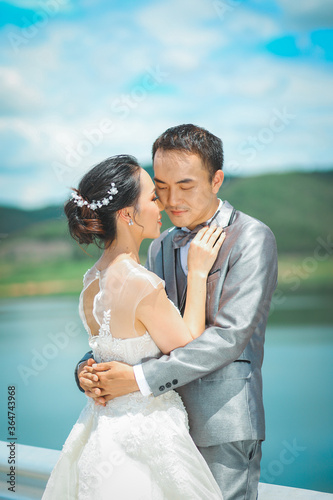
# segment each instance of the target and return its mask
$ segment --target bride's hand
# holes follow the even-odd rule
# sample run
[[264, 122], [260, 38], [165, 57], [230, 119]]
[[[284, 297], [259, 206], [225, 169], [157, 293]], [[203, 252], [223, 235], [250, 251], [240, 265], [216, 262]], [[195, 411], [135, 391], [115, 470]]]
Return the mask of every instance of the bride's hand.
[[187, 262], [188, 266], [188, 272], [192, 274], [197, 274], [206, 279], [216, 259], [219, 251], [225, 238], [225, 234], [221, 227], [213, 226], [208, 226], [201, 229], [195, 236], [190, 245]]

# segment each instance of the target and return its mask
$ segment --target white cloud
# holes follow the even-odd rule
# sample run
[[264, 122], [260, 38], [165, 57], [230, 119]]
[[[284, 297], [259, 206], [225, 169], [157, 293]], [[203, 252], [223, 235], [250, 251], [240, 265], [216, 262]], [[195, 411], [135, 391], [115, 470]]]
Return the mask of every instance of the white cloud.
[[[2, 98], [8, 113], [0, 121], [4, 194], [28, 205], [63, 200], [85, 171], [94, 164], [110, 155], [122, 153], [134, 154], [143, 163], [150, 162], [151, 145], [158, 135], [170, 126], [190, 122], [203, 126], [223, 138], [227, 162], [234, 161], [239, 165], [237, 173], [253, 173], [297, 165], [311, 165], [315, 162], [327, 163], [333, 152], [328, 131], [332, 124], [332, 78], [324, 64], [276, 58], [261, 49], [267, 41], [283, 35], [284, 28], [278, 18], [251, 11], [240, 3], [223, 21], [217, 15], [212, 3], [201, 0], [179, 2], [170, 0], [151, 3], [143, 8], [140, 1], [132, 11], [110, 8], [104, 14], [81, 19], [75, 23], [58, 18], [49, 23], [15, 55], [8, 45], [2, 51], [3, 64], [0, 73], [3, 87]], [[269, 127], [275, 109], [295, 115], [295, 119], [269, 142], [261, 130]], [[240, 153], [240, 144], [261, 134], [267, 144], [262, 144], [251, 161], [248, 154]], [[100, 127], [103, 120], [109, 120], [113, 126], [112, 132], [105, 133], [92, 144], [91, 131]], [[149, 73], [164, 74], [149, 88], [145, 84]], [[307, 32], [302, 32], [299, 41], [305, 47], [309, 41]], [[68, 154], [80, 156], [75, 164], [68, 165]], [[61, 176], [55, 167], [55, 161], [65, 166]]]
[[[210, 51], [217, 47], [225, 45], [227, 41], [224, 35], [213, 8], [212, 3], [208, 4], [203, 0], [192, 1], [186, 0], [179, 2], [175, 0], [169, 0], [149, 5], [138, 12], [137, 22], [147, 37], [151, 38], [159, 49], [160, 63], [171, 69], [186, 71], [200, 68], [201, 61], [208, 56]], [[211, 21], [207, 25], [205, 21]]]
[[44, 104], [41, 94], [27, 83], [17, 69], [12, 67], [0, 67], [0, 86], [1, 90], [0, 97], [0, 106], [4, 115], [18, 115], [36, 112], [41, 109]]
[[240, 3], [230, 15], [226, 18], [225, 25], [230, 39], [238, 40], [241, 43], [248, 43], [251, 45], [268, 40], [281, 34], [282, 28], [276, 18], [260, 12], [251, 10], [247, 8]]

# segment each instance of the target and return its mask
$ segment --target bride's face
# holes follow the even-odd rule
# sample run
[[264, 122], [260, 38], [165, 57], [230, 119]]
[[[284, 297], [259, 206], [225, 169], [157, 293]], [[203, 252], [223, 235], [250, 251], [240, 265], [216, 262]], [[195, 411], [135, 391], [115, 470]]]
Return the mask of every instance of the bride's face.
[[137, 229], [142, 231], [141, 236], [143, 238], [157, 238], [160, 234], [161, 222], [160, 205], [155, 190], [155, 186], [148, 173], [143, 169], [140, 170], [140, 186], [141, 190], [138, 202], [138, 211], [135, 215], [133, 221], [136, 225]]

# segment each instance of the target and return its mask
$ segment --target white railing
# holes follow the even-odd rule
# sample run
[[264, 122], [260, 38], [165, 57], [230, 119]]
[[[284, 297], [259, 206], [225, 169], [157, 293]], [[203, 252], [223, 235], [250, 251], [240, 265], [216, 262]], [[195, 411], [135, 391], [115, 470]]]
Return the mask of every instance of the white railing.
[[15, 484], [15, 491], [7, 489], [12, 485], [7, 482], [10, 478], [10, 465], [8, 461], [10, 454], [9, 442], [0, 441], [0, 498], [6, 500], [40, 500], [51, 471], [57, 461], [60, 451], [17, 444], [15, 446], [15, 479], [11, 482]]
[[[50, 473], [56, 462], [60, 452], [56, 450], [35, 447], [17, 444], [15, 447], [15, 481], [15, 492], [7, 490], [11, 485], [7, 481], [11, 479], [8, 475], [10, 471], [10, 467], [8, 461], [10, 450], [8, 446], [9, 442], [0, 441], [0, 500], [40, 500]], [[259, 488], [259, 500], [333, 500], [333, 494], [295, 488], [260, 483]]]

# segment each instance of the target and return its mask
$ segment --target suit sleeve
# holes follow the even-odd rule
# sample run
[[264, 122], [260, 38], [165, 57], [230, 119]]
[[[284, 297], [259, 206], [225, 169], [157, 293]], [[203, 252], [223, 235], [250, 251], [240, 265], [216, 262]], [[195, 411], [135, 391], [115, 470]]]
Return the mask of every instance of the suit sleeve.
[[170, 377], [178, 382], [172, 388], [179, 387], [202, 377], [235, 361], [242, 353], [258, 325], [267, 320], [271, 299], [277, 283], [277, 253], [274, 235], [268, 227], [258, 222], [249, 222], [243, 227], [230, 252], [229, 268], [224, 281], [220, 297], [218, 309], [213, 325], [206, 329], [202, 335], [185, 346], [174, 350], [169, 355], [165, 355], [158, 359], [152, 359], [143, 363], [143, 369], [144, 375], [154, 395], [160, 395], [161, 388]]
[[77, 364], [75, 367], [74, 373], [75, 381], [79, 390], [82, 392], [84, 392], [85, 391], [81, 388], [78, 377], [78, 368], [81, 363], [88, 360], [88, 359], [93, 358], [93, 356], [92, 351], [88, 351], [83, 357]]

